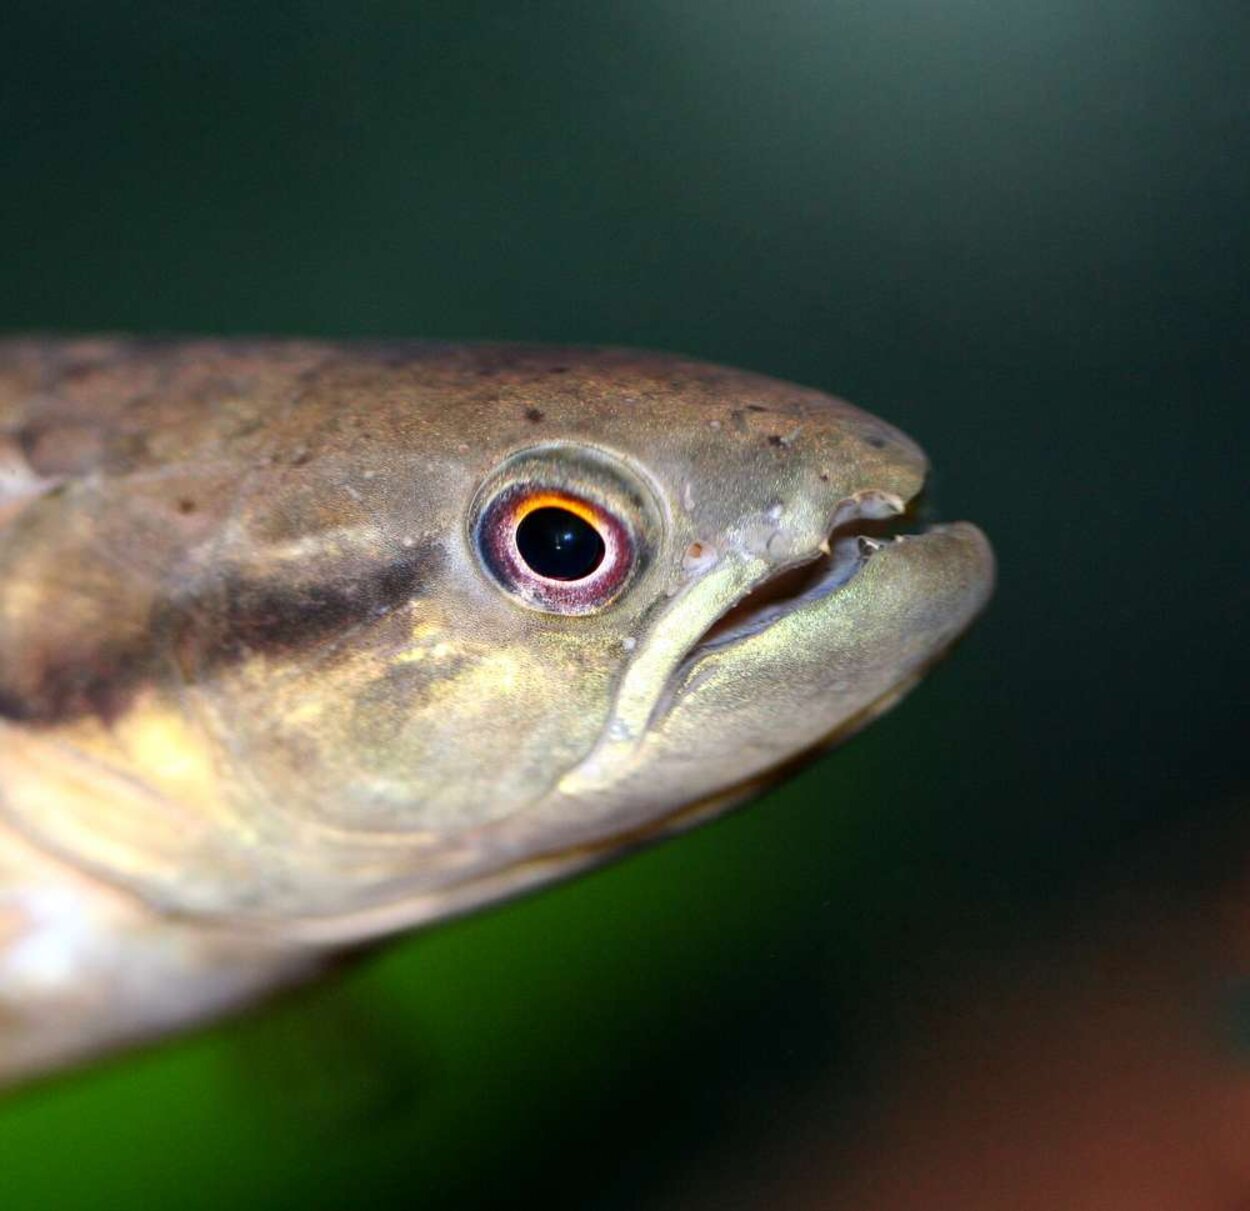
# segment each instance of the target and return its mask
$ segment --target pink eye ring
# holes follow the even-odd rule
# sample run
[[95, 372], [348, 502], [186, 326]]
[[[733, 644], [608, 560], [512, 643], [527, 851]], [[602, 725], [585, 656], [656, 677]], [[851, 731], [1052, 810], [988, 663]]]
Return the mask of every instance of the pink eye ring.
[[564, 489], [518, 483], [498, 493], [482, 512], [477, 529], [477, 542], [486, 567], [503, 588], [534, 609], [569, 615], [588, 614], [602, 609], [616, 597], [630, 577], [636, 561], [635, 543], [628, 526], [602, 506]]

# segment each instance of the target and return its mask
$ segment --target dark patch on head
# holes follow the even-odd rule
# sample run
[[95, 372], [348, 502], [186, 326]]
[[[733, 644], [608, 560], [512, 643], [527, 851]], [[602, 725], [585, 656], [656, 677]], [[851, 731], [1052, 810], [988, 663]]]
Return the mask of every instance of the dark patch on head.
[[544, 420], [545, 414], [539, 409], [535, 407], [527, 407], [524, 412], [525, 419], [532, 423], [539, 423]]
[[786, 445], [786, 443], [782, 436], [777, 434], [769, 434], [767, 440], [769, 445], [775, 448], [780, 448]]
[[197, 506], [194, 500], [187, 498], [180, 498], [177, 502], [177, 509], [180, 514], [189, 515], [196, 512]]
[[110, 724], [122, 715], [144, 685], [176, 679], [207, 680], [217, 671], [259, 652], [281, 656], [319, 645], [335, 635], [383, 617], [424, 591], [446, 558], [442, 548], [431, 543], [375, 563], [358, 556], [318, 570], [319, 578], [292, 585], [280, 568], [270, 578], [243, 570], [228, 571], [184, 596], [155, 601], [146, 628], [115, 640], [85, 634], [79, 647], [29, 651], [18, 640], [15, 652], [0, 651], [0, 716], [30, 724], [54, 724], [90, 715]]
[[888, 439], [882, 435], [875, 433], [871, 433], [866, 436], [866, 441], [868, 445], [876, 449], [883, 449], [889, 445]]
[[830, 478], [829, 474], [822, 470], [819, 474], [820, 481], [824, 483], [828, 483]]
[[27, 724], [53, 724], [78, 717], [93, 716], [110, 726], [125, 713], [134, 694], [143, 682], [151, 679], [159, 664], [155, 651], [160, 642], [159, 633], [154, 630], [151, 649], [137, 650], [119, 646], [86, 653], [58, 652], [46, 655], [47, 663], [37, 668], [17, 668], [13, 674], [33, 682], [30, 686], [0, 686], [0, 717]]
[[25, 700], [12, 690], [0, 685], [0, 717], [15, 722], [26, 722], [30, 717], [30, 706]]
[[762, 413], [770, 411], [770, 409], [764, 405], [751, 403], [746, 405], [747, 410], [758, 413]]
[[271, 579], [252, 579], [244, 573], [228, 574], [221, 586], [212, 624], [183, 638], [184, 651], [188, 638], [200, 657], [207, 657], [210, 663], [229, 653], [266, 652], [277, 653], [293, 651], [308, 644], [319, 642], [335, 632], [383, 615], [420, 593], [422, 585], [429, 582], [445, 557], [440, 547], [415, 548], [385, 563], [371, 564], [357, 558], [327, 570], [317, 580], [293, 584], [278, 575]]
[[571, 368], [565, 365], [558, 365], [550, 367], [550, 373], [555, 374], [561, 374], [568, 373]]

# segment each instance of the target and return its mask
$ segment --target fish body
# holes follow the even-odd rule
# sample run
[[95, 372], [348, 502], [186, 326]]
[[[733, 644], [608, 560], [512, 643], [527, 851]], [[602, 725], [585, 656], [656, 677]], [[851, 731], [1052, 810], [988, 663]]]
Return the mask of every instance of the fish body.
[[926, 458], [911, 440], [879, 419], [815, 390], [672, 356], [631, 351], [503, 345], [23, 339], [0, 342], [0, 1082], [209, 1018], [318, 971], [342, 950], [513, 895], [714, 816], [875, 718], [913, 685], [985, 605], [993, 581], [993, 556], [981, 532], [964, 522], [898, 538], [889, 531], [923, 486]]

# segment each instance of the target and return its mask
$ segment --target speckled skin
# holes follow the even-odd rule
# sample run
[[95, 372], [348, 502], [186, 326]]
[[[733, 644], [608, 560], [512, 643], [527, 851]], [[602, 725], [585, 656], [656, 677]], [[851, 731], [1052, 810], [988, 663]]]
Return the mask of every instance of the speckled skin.
[[[0, 823], [0, 1048], [0, 1074], [18, 1074], [203, 1017], [312, 970], [329, 950], [511, 895], [723, 810], [767, 781], [777, 767], [861, 726], [908, 688], [969, 622], [990, 593], [993, 557], [973, 526], [947, 526], [877, 551], [847, 580], [713, 646], [699, 641], [738, 601], [783, 570], [814, 559], [859, 519], [896, 513], [922, 486], [925, 458], [910, 440], [879, 420], [816, 391], [678, 358], [629, 351], [457, 345], [15, 340], [0, 343]], [[542, 611], [500, 588], [479, 559], [473, 521], [496, 490], [536, 482], [588, 494], [625, 518], [643, 554], [625, 590], [604, 610], [571, 618]], [[22, 983], [37, 930], [63, 958], [58, 992]], [[70, 992], [97, 1002], [94, 1015], [58, 1008]]]

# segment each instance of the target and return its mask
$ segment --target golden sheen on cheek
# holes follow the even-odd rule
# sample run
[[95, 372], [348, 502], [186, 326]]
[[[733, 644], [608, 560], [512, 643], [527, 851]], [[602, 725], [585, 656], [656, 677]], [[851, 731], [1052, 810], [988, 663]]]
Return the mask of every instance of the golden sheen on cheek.
[[635, 560], [634, 542], [628, 528], [605, 508], [565, 491], [530, 485], [516, 485], [499, 493], [484, 510], [478, 532], [479, 548], [486, 567], [502, 587], [533, 608], [561, 614], [585, 614], [601, 609], [614, 598], [628, 579]]

